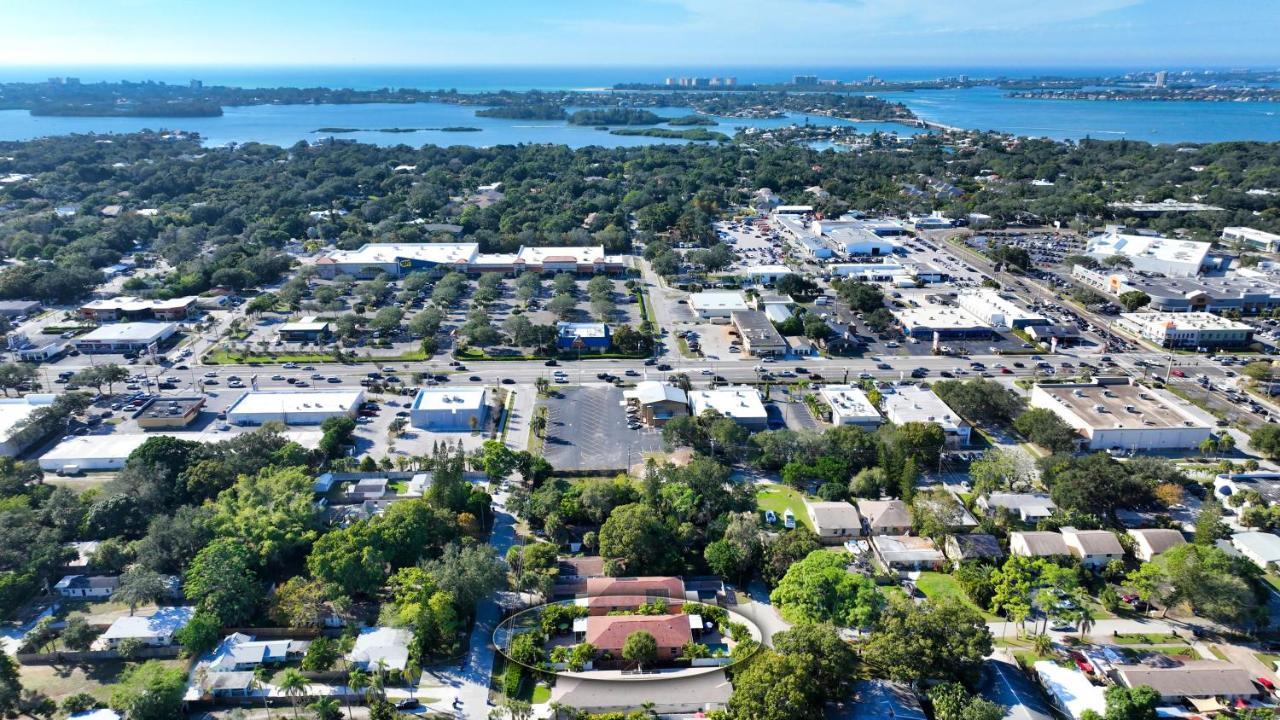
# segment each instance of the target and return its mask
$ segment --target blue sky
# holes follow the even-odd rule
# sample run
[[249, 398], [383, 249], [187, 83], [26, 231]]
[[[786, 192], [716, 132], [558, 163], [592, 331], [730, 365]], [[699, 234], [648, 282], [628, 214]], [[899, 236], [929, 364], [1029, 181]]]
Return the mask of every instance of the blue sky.
[[1131, 67], [1217, 65], [1280, 66], [1280, 4], [1275, 0], [593, 0], [363, 0], [0, 0], [0, 65], [456, 65], [739, 66], [743, 65], [886, 66], [1067, 66]]

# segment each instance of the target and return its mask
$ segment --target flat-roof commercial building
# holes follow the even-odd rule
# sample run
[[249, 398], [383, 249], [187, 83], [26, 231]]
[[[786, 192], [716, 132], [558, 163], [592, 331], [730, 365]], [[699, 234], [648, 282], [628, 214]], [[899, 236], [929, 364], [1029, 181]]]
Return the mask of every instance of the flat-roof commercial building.
[[1171, 276], [1196, 276], [1204, 265], [1210, 243], [1153, 236], [1122, 233], [1119, 229], [1112, 228], [1103, 234], [1089, 239], [1086, 248], [1086, 254], [1100, 260], [1113, 256], [1123, 256], [1131, 261], [1134, 270], [1156, 273]]
[[919, 307], [895, 309], [891, 311], [906, 336], [924, 340], [931, 340], [935, 334], [942, 339], [989, 339], [993, 333], [991, 327], [984, 321], [962, 309], [945, 305], [927, 304]]
[[332, 417], [346, 416], [354, 418], [364, 400], [364, 391], [360, 389], [302, 389], [304, 390], [247, 391], [226, 410], [228, 422], [241, 425], [261, 425], [267, 422], [278, 422], [287, 425], [317, 425]]
[[37, 438], [25, 439], [20, 434], [21, 426], [38, 408], [51, 405], [57, 396], [53, 394], [29, 394], [18, 398], [0, 398], [0, 455], [14, 457], [26, 449]]
[[1179, 214], [1197, 212], [1221, 212], [1223, 208], [1203, 203], [1180, 201], [1170, 198], [1157, 202], [1144, 202], [1140, 201], [1128, 202], [1110, 202], [1109, 207], [1127, 214], [1137, 216], [1152, 216], [1166, 214]]
[[206, 401], [204, 397], [157, 397], [147, 401], [138, 412], [136, 421], [139, 426], [146, 429], [178, 428], [187, 426], [198, 416]]
[[896, 392], [884, 395], [883, 402], [885, 416], [889, 421], [899, 425], [909, 422], [920, 422], [938, 424], [945, 433], [947, 446], [952, 448], [969, 445], [970, 440], [971, 426], [954, 412], [930, 389], [915, 385], [907, 385], [896, 388]]
[[1163, 312], [1213, 312], [1236, 311], [1244, 315], [1254, 315], [1280, 308], [1280, 283], [1269, 274], [1250, 268], [1242, 268], [1223, 275], [1208, 277], [1144, 277], [1131, 273], [1092, 271], [1078, 264], [1072, 269], [1073, 277], [1096, 290], [1116, 297], [1128, 291], [1142, 291], [1152, 299], [1145, 309]]
[[777, 282], [780, 278], [794, 273], [787, 265], [775, 264], [770, 265], [758, 265], [745, 268], [741, 273], [747, 282], [754, 284], [772, 284]]
[[606, 323], [586, 323], [561, 321], [556, 323], [557, 339], [557, 349], [564, 351], [575, 350], [591, 352], [607, 352], [611, 345], [611, 329]]
[[1280, 248], [1280, 235], [1259, 230], [1252, 228], [1235, 226], [1237, 227], [1224, 227], [1221, 234], [1223, 240], [1238, 242], [1249, 248], [1266, 252], [1277, 252]]
[[741, 292], [735, 291], [704, 291], [691, 294], [688, 299], [689, 307], [700, 317], [704, 319], [721, 318], [729, 318], [733, 312], [740, 312], [748, 310], [749, 308]]
[[1208, 349], [1245, 347], [1252, 342], [1255, 329], [1250, 325], [1206, 312], [1140, 312], [1121, 314], [1115, 324], [1119, 328], [1166, 348], [1203, 348]]
[[1025, 329], [1032, 326], [1051, 325], [1051, 320], [1043, 315], [1030, 310], [991, 288], [982, 288], [976, 290], [958, 293], [957, 303], [960, 308], [992, 327], [999, 328]]
[[343, 274], [359, 277], [371, 277], [383, 272], [393, 277], [412, 272], [442, 267], [469, 273], [492, 272], [514, 273], [524, 270], [556, 272], [605, 273], [620, 272], [626, 268], [627, 256], [610, 256], [605, 254], [603, 246], [523, 247], [515, 254], [481, 254], [477, 243], [369, 243], [356, 250], [335, 250], [316, 260], [315, 264], [320, 277], [330, 278]]
[[883, 418], [862, 389], [852, 385], [826, 385], [820, 389], [819, 396], [831, 410], [831, 420], [833, 425], [853, 425], [869, 429], [874, 428], [883, 423]]
[[480, 387], [426, 387], [419, 390], [410, 409], [410, 425], [427, 430], [452, 432], [469, 431], [484, 424], [488, 412], [487, 389]]
[[330, 331], [329, 322], [313, 316], [308, 316], [296, 321], [283, 324], [279, 327], [278, 332], [280, 339], [287, 342], [314, 342], [328, 338]]
[[789, 214], [774, 213], [773, 221], [784, 237], [801, 255], [816, 260], [823, 260], [831, 257], [835, 254], [834, 248], [819, 235], [812, 232], [805, 224], [802, 218]]
[[171, 322], [128, 322], [103, 326], [76, 338], [72, 342], [75, 348], [84, 353], [111, 353], [153, 351], [161, 343], [173, 336], [177, 332], [178, 324]]
[[757, 310], [745, 310], [731, 312], [731, 322], [740, 335], [745, 349], [750, 354], [757, 357], [786, 355], [788, 345], [765, 313]]
[[197, 303], [197, 297], [191, 296], [162, 300], [143, 299], [127, 296], [121, 296], [115, 298], [96, 300], [81, 306], [78, 312], [83, 317], [100, 321], [129, 320], [163, 320], [176, 321], [185, 319]]
[[1280, 567], [1280, 536], [1270, 532], [1256, 531], [1234, 533], [1230, 540], [1231, 544], [1240, 554], [1254, 563], [1264, 571], [1270, 571]]
[[1133, 384], [1096, 381], [1092, 383], [1039, 384], [1032, 387], [1031, 402], [1032, 407], [1049, 409], [1086, 438], [1088, 448], [1092, 450], [1120, 449], [1131, 450], [1174, 449], [1193, 449], [1212, 434], [1213, 424], [1191, 412], [1183, 401], [1161, 391]]
[[887, 257], [878, 262], [844, 263], [833, 263], [826, 266], [826, 271], [833, 276], [859, 280], [866, 282], [891, 282], [898, 278], [911, 275], [910, 269], [891, 257]]
[[730, 386], [712, 390], [693, 390], [688, 393], [691, 410], [694, 416], [699, 416], [707, 410], [713, 410], [722, 415], [734, 420], [748, 429], [763, 430], [767, 428], [768, 416], [759, 393], [755, 388]]
[[39, 311], [42, 307], [41, 303], [38, 301], [16, 300], [18, 301], [0, 301], [0, 317], [13, 318], [20, 316], [29, 316]]
[[199, 442], [210, 442], [226, 439], [226, 437], [203, 433], [113, 433], [102, 435], [75, 436], [62, 441], [39, 458], [40, 468], [51, 472], [76, 470], [81, 471], [119, 470], [123, 467], [129, 455], [148, 440], [161, 435]]

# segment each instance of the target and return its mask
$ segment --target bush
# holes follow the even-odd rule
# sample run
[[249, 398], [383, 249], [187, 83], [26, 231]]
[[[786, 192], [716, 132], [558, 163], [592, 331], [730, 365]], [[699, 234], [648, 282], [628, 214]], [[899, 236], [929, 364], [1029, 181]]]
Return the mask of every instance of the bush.
[[502, 683], [503, 693], [507, 696], [513, 698], [517, 696], [520, 690], [523, 679], [523, 671], [520, 665], [513, 662], [508, 664], [503, 674]]

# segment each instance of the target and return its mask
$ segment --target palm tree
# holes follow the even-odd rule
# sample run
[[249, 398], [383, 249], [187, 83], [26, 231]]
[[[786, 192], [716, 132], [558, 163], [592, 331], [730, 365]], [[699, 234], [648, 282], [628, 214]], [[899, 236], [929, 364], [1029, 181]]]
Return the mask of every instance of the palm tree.
[[1052, 649], [1052, 640], [1046, 633], [1037, 633], [1033, 639], [1033, 648], [1037, 655], [1041, 657], [1048, 656]]
[[372, 685], [383, 699], [386, 700], [385, 689], [385, 685], [387, 666], [385, 659], [379, 657], [375, 663], [376, 673]]
[[347, 685], [348, 691], [345, 696], [347, 700], [347, 704], [349, 717], [353, 718], [351, 703], [350, 698], [353, 693], [358, 694], [361, 698], [361, 702], [364, 703], [364, 692], [369, 686], [370, 679], [368, 674], [364, 669], [357, 668], [350, 671], [348, 675]]
[[298, 717], [298, 698], [307, 693], [307, 680], [296, 668], [288, 668], [282, 674], [277, 684], [278, 688], [288, 696], [293, 707], [294, 717]]
[[[267, 672], [266, 668], [260, 665], [254, 669], [252, 681], [250, 685], [250, 690], [266, 689]], [[264, 692], [262, 697], [267, 719], [270, 720], [271, 714], [268, 700], [269, 696], [269, 692]]]
[[1087, 641], [1088, 633], [1094, 626], [1095, 618], [1093, 611], [1083, 602], [1080, 602], [1075, 613], [1075, 618], [1078, 623], [1080, 636], [1081, 641]]
[[307, 708], [315, 714], [316, 720], [337, 720], [340, 716], [340, 706], [337, 700], [333, 698], [320, 698], [308, 705]]
[[543, 436], [547, 428], [547, 419], [545, 415], [537, 414], [530, 420], [530, 428], [536, 436]]

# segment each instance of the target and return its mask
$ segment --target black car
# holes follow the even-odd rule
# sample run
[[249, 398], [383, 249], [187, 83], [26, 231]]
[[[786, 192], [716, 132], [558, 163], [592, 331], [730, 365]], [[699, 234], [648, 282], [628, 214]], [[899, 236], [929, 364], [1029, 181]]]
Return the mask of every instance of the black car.
[[475, 382], [481, 382], [482, 378], [481, 377], [476, 375], [471, 375], [473, 376], [470, 376], [469, 380]]
[[662, 371], [670, 371], [673, 367], [669, 364], [664, 363], [657, 366], [657, 370]]
[[877, 369], [884, 370], [890, 370], [893, 368], [890, 364], [881, 362], [876, 365]]
[[395, 705], [396, 710], [404, 710], [415, 709], [421, 706], [421, 704], [419, 700], [413, 698], [409, 698], [398, 701]]
[[513, 379], [508, 377], [509, 378], [503, 378], [501, 382], [503, 383], [501, 384], [514, 384], [515, 382]]
[[549, 359], [543, 364], [546, 366], [554, 366], [558, 365], [558, 364], [557, 360], [553, 359]]

